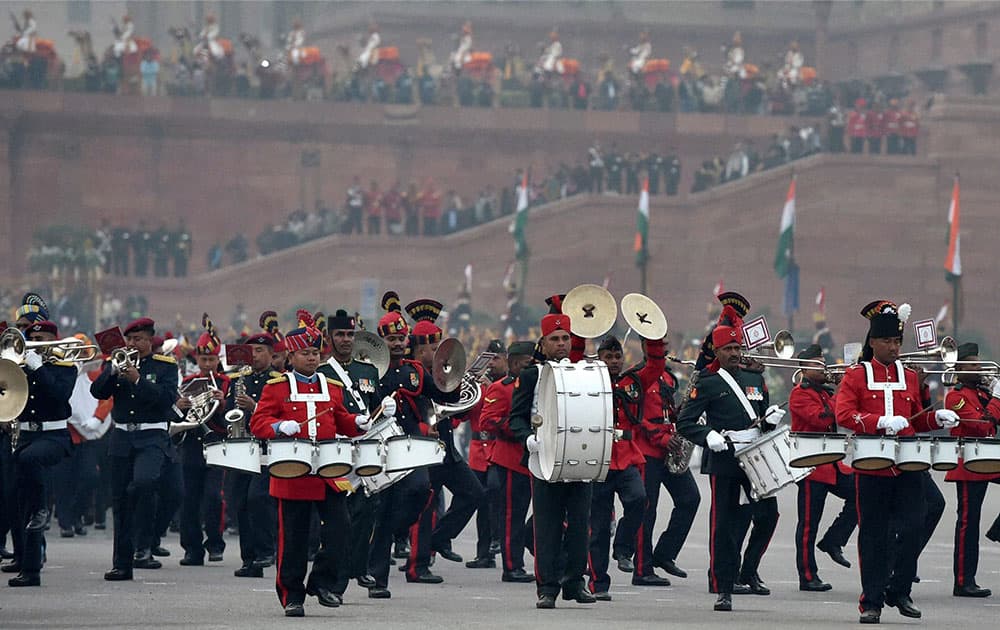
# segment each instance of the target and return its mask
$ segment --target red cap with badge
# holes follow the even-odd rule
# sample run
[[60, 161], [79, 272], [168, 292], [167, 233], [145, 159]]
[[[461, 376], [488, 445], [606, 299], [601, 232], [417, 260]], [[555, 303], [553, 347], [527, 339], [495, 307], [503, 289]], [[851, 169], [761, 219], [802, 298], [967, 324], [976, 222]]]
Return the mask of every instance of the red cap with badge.
[[384, 337], [395, 334], [405, 335], [409, 334], [409, 327], [403, 317], [401, 303], [397, 294], [393, 291], [388, 291], [382, 296], [381, 306], [387, 313], [378, 321], [377, 331], [380, 337]]
[[155, 334], [155, 324], [154, 320], [148, 317], [143, 317], [135, 320], [126, 325], [123, 331], [125, 336], [135, 332], [148, 332], [152, 335]]
[[214, 324], [207, 313], [203, 313], [202, 321], [202, 325], [205, 330], [200, 336], [195, 347], [195, 354], [204, 355], [218, 355], [221, 347], [221, 342]]
[[418, 299], [405, 306], [406, 311], [415, 322], [410, 335], [413, 345], [433, 344], [441, 341], [444, 332], [435, 323], [443, 308], [442, 303], [431, 299]]
[[571, 320], [569, 316], [562, 313], [562, 301], [565, 297], [565, 294], [557, 294], [545, 299], [550, 309], [549, 313], [542, 317], [540, 324], [542, 336], [544, 337], [558, 330], [563, 330], [567, 332], [571, 332]]

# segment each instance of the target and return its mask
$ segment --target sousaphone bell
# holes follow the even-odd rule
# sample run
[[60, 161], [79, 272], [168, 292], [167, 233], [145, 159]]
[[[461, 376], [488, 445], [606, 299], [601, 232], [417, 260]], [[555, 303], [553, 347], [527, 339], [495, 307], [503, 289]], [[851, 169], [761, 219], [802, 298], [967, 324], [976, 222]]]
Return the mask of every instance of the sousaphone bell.
[[637, 293], [630, 293], [621, 298], [621, 313], [627, 324], [640, 336], [646, 339], [653, 340], [662, 340], [668, 330], [668, 323], [664, 314], [657, 304], [647, 296]]
[[601, 337], [612, 329], [617, 319], [617, 304], [612, 294], [601, 286], [590, 284], [582, 284], [571, 290], [562, 301], [562, 312], [570, 317], [572, 332], [580, 337], [591, 339]]

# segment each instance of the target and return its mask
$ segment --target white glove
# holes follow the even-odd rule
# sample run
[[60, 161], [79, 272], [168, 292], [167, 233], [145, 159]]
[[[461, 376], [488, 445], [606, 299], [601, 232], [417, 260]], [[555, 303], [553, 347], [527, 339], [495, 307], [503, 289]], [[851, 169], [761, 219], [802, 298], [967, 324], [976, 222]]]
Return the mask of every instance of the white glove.
[[370, 428], [372, 423], [371, 418], [368, 414], [359, 414], [355, 416], [355, 422], [357, 427], [362, 431], [368, 431]]
[[1000, 376], [993, 379], [991, 386], [991, 393], [992, 397], [996, 398], [1000, 398]]
[[939, 426], [946, 429], [950, 429], [959, 425], [959, 415], [952, 410], [946, 409], [935, 410], [935, 418]]
[[99, 430], [103, 423], [101, 420], [95, 417], [91, 417], [83, 420], [82, 423], [83, 428], [89, 433], [96, 434]]
[[776, 405], [772, 405], [765, 411], [764, 421], [773, 426], [777, 426], [786, 414], [786, 411]]
[[41, 356], [33, 349], [27, 351], [25, 354], [25, 364], [30, 371], [34, 371], [40, 368], [44, 362]]
[[395, 400], [392, 396], [387, 396], [381, 401], [382, 409], [382, 413], [385, 418], [391, 418], [395, 417], [397, 409], [397, 404]]
[[908, 420], [902, 416], [881, 416], [876, 427], [885, 430], [887, 434], [894, 435], [909, 426]]
[[529, 453], [538, 453], [540, 446], [540, 444], [536, 436], [533, 434], [527, 438], [525, 445]]
[[714, 430], [711, 430], [706, 436], [706, 444], [709, 449], [714, 452], [719, 452], [727, 450], [728, 446], [726, 440], [721, 434]]
[[298, 422], [290, 420], [286, 420], [279, 423], [277, 432], [287, 436], [292, 436], [298, 434], [301, 430], [301, 426]]

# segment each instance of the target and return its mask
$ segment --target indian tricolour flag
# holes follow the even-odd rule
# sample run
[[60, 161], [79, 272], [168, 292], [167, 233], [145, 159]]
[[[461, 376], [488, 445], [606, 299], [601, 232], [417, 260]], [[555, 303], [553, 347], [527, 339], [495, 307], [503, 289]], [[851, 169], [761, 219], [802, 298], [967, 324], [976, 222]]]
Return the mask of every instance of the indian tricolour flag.
[[794, 174], [787, 193], [781, 217], [779, 233], [774, 263], [774, 269], [779, 278], [784, 278], [788, 274], [790, 265], [793, 259], [795, 212], [795, 190], [796, 182]]
[[957, 173], [954, 180], [952, 196], [948, 212], [948, 248], [944, 266], [948, 280], [954, 282], [959, 279], [962, 274], [960, 244], [960, 197], [959, 178]]
[[522, 260], [528, 257], [528, 249], [525, 231], [528, 215], [529, 202], [528, 197], [528, 174], [525, 170], [518, 192], [518, 199], [516, 209], [515, 217], [510, 227], [510, 231], [515, 241], [515, 255], [517, 260]]
[[637, 226], [634, 244], [634, 250], [636, 253], [636, 265], [641, 267], [646, 264], [648, 257], [648, 234], [650, 214], [649, 205], [648, 178], [645, 178], [640, 196], [637, 214]]

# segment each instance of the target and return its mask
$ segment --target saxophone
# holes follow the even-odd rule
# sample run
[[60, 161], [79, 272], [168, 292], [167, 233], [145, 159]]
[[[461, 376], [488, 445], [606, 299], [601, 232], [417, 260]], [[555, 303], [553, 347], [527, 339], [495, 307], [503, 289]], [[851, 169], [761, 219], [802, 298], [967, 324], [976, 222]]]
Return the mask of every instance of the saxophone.
[[[227, 437], [231, 439], [243, 439], [249, 437], [244, 420], [245, 418], [245, 412], [237, 406], [225, 414], [225, 418], [227, 430]], [[245, 381], [245, 377], [251, 370], [248, 365], [238, 371], [238, 376], [234, 384], [234, 400], [241, 395], [246, 395], [247, 391]]]
[[[676, 431], [668, 445], [664, 463], [669, 473], [674, 474], [684, 474], [689, 468], [691, 458], [695, 444], [682, 436]], [[679, 412], [689, 400], [690, 396], [700, 377], [700, 371], [696, 366], [690, 375], [689, 382], [681, 401], [677, 408]]]

